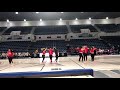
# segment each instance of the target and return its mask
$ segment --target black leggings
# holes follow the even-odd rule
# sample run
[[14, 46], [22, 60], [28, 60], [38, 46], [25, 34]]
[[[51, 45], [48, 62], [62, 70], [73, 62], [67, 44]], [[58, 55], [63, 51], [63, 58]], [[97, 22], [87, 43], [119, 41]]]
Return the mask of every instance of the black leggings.
[[43, 62], [45, 58], [45, 55], [42, 55], [43, 60], [41, 61]]
[[52, 55], [49, 56], [51, 61], [52, 61]]
[[96, 55], [92, 54], [91, 55], [91, 60], [94, 61], [94, 56]]
[[13, 63], [12, 59], [14, 59], [12, 57], [8, 57], [9, 63], [9, 64]]
[[118, 50], [118, 54], [120, 54], [120, 50]]
[[87, 61], [87, 53], [85, 53], [83, 54], [84, 60], [85, 61]]
[[58, 55], [56, 55], [56, 62], [58, 59]]
[[82, 62], [83, 60], [83, 54], [81, 53], [79, 53], [79, 62], [81, 59], [82, 56]]

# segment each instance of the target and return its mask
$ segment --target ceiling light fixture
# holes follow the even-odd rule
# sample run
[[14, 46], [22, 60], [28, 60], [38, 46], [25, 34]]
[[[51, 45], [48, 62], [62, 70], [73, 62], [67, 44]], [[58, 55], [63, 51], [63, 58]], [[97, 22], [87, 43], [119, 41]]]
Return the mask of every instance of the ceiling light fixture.
[[42, 19], [39, 20], [42, 21]]
[[37, 15], [39, 12], [36, 12]]
[[89, 17], [89, 20], [91, 20], [91, 17]]
[[62, 21], [62, 18], [60, 18], [60, 21]]
[[18, 12], [15, 12], [15, 14], [18, 14]]
[[7, 22], [9, 22], [9, 19], [7, 19]]
[[107, 16], [106, 19], [109, 19]]
[[74, 19], [77, 20], [78, 20], [78, 18]]
[[26, 21], [26, 19], [23, 20]]

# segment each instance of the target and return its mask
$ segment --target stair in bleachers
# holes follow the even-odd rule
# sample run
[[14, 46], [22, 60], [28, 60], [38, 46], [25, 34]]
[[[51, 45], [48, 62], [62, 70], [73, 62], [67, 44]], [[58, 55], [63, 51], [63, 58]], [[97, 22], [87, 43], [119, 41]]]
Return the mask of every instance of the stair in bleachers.
[[33, 27], [30, 33], [31, 34], [33, 34], [35, 30], [35, 27]]
[[5, 27], [1, 27], [2, 31], [1, 29], [0, 35], [1, 35], [9, 29], [10, 28]]
[[69, 23], [70, 22], [66, 23], [67, 28], [69, 33], [71, 33], [72, 32], [70, 27]]

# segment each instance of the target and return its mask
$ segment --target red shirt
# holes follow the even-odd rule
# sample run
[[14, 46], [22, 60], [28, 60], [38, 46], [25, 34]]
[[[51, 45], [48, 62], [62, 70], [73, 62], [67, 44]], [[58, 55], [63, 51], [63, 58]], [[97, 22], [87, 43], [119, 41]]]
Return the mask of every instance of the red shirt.
[[93, 50], [97, 50], [97, 48], [93, 48]]
[[42, 54], [45, 55], [46, 51], [43, 51]]
[[89, 48], [86, 47], [84, 51], [84, 53], [88, 53]]
[[84, 51], [83, 47], [82, 49], [81, 47], [79, 50], [79, 53], [83, 53]]
[[49, 55], [52, 55], [53, 54], [53, 50], [51, 49], [49, 49]]
[[10, 51], [8, 51], [7, 54], [8, 57], [13, 57], [15, 55]]
[[94, 54], [94, 49], [91, 49], [90, 52], [92, 54]]

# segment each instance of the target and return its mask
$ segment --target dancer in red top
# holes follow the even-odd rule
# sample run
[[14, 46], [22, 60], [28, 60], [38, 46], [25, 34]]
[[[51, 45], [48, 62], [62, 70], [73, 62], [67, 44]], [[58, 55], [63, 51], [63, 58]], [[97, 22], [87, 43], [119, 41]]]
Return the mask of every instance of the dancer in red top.
[[90, 51], [91, 55], [91, 61], [94, 61], [94, 57], [96, 53], [95, 54], [96, 48], [93, 46]]
[[43, 49], [42, 54], [42, 59], [43, 57], [42, 63], [44, 61], [46, 52], [46, 49]]
[[49, 50], [49, 56], [52, 64], [52, 60], [53, 50], [51, 47]]
[[83, 54], [84, 58], [84, 61], [87, 61], [87, 57], [89, 48], [86, 46], [84, 46], [84, 50]]
[[83, 47], [81, 48], [80, 46], [79, 51], [79, 60], [80, 62], [82, 56], [82, 63], [83, 61], [83, 51], [84, 51]]
[[8, 61], [9, 59], [9, 64], [13, 63], [12, 59], [13, 59], [14, 54], [11, 49], [8, 49], [7, 53]]

